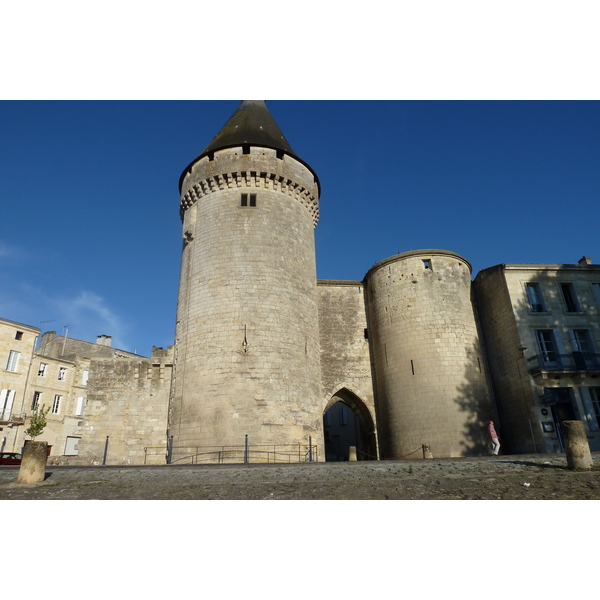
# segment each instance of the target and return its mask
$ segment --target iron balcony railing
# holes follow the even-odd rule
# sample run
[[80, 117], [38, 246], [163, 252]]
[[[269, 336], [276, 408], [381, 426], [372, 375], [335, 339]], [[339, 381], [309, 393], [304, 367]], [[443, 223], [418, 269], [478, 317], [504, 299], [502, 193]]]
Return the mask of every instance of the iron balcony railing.
[[6, 425], [11, 426], [16, 425], [20, 425], [24, 424], [26, 417], [26, 413], [14, 414], [4, 414], [0, 413], [0, 425]]
[[600, 371], [600, 355], [591, 353], [576, 352], [569, 354], [558, 354], [550, 352], [546, 354], [537, 355], [528, 359], [528, 365], [529, 371], [533, 373], [543, 371]]

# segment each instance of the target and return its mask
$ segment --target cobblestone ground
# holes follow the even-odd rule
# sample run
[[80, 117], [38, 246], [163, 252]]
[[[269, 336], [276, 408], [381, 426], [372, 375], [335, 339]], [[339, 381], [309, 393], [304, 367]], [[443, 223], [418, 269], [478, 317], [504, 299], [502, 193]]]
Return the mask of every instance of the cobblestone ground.
[[17, 484], [18, 467], [0, 467], [0, 500], [132, 499], [265, 500], [342, 500], [387, 499], [391, 500], [460, 499], [600, 499], [600, 453], [594, 453], [594, 469], [586, 471], [567, 470], [565, 454], [508, 456], [473, 458], [326, 463], [249, 465], [125, 466], [85, 467], [48, 466], [45, 482], [35, 485]]

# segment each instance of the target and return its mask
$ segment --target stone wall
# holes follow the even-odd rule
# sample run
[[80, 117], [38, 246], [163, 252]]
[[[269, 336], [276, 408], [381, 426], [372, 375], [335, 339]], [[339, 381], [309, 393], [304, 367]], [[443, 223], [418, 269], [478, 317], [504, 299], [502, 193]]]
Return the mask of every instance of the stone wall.
[[321, 377], [323, 393], [323, 412], [327, 409], [338, 391], [345, 389], [358, 397], [367, 407], [375, 424], [376, 420], [374, 403], [367, 321], [365, 309], [363, 283], [358, 281], [328, 281], [322, 280], [318, 282], [319, 304], [319, 320], [321, 355]]
[[89, 342], [68, 337], [62, 336], [57, 336], [55, 331], [43, 333], [38, 353], [53, 358], [62, 358], [73, 361], [77, 357], [85, 357], [89, 358], [96, 357], [101, 358], [120, 357], [135, 357], [139, 355], [123, 350], [113, 348], [105, 343], [98, 343], [98, 341], [102, 342], [109, 336], [99, 336], [96, 343]]
[[474, 283], [475, 298], [493, 387], [495, 395], [498, 414], [495, 425], [505, 452], [534, 452], [528, 425], [534, 400], [528, 376], [515, 316], [509, 292], [504, 275], [504, 264], [480, 271]]
[[166, 463], [167, 443], [167, 418], [172, 369], [172, 347], [168, 356], [154, 356], [149, 359], [130, 359], [126, 358], [104, 359], [92, 359], [90, 367], [86, 408], [75, 434], [82, 436], [78, 446], [79, 455], [68, 459], [68, 464], [102, 464], [106, 440], [108, 435], [107, 465], [145, 464], [162, 464]]
[[[34, 398], [35, 397], [40, 407], [44, 407], [48, 412], [46, 416], [47, 424], [37, 441], [45, 441], [52, 447], [50, 457], [53, 459], [65, 453], [66, 438], [72, 436], [80, 418], [76, 415], [77, 401], [78, 397], [85, 398], [87, 387], [83, 382], [83, 372], [89, 369], [89, 362], [86, 358], [73, 362], [37, 354], [33, 358], [28, 384], [24, 409], [29, 418], [32, 414]], [[27, 419], [26, 426], [30, 425]]]
[[[20, 452], [22, 443], [24, 424], [21, 418], [23, 413], [29, 412], [26, 406], [26, 389], [32, 356], [37, 338], [40, 332], [38, 328], [5, 319], [0, 319], [0, 448], [8, 452]], [[7, 369], [11, 351], [19, 354], [15, 365], [10, 365], [14, 370]]]

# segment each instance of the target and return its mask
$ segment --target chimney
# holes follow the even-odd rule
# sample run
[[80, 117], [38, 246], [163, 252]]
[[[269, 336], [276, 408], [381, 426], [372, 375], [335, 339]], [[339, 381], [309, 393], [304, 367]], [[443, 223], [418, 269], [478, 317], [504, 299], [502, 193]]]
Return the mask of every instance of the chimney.
[[96, 344], [99, 345], [104, 346], [111, 347], [112, 341], [112, 337], [107, 335], [99, 335], [101, 336], [97, 336]]
[[579, 265], [581, 266], [585, 266], [592, 265], [592, 262], [591, 257], [585, 256], [583, 256], [578, 262]]
[[47, 331], [42, 334], [41, 339], [40, 346], [44, 346], [46, 344], [50, 342], [57, 337], [56, 332], [57, 331]]

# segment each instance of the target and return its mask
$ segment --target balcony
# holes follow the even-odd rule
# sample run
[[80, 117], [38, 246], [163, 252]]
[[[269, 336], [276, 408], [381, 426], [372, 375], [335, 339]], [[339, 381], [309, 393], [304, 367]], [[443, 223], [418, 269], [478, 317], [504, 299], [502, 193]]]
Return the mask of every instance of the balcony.
[[570, 373], [593, 372], [600, 373], [600, 354], [576, 352], [569, 354], [557, 354], [549, 351], [549, 353], [532, 357], [527, 360], [528, 366], [528, 371], [532, 374], [544, 373], [548, 372], [557, 373]]
[[23, 425], [25, 421], [26, 416], [25, 412], [18, 415], [14, 414], [7, 415], [9, 414], [3, 414], [5, 415], [0, 414], [0, 426], [6, 426], [11, 427], [17, 425]]

